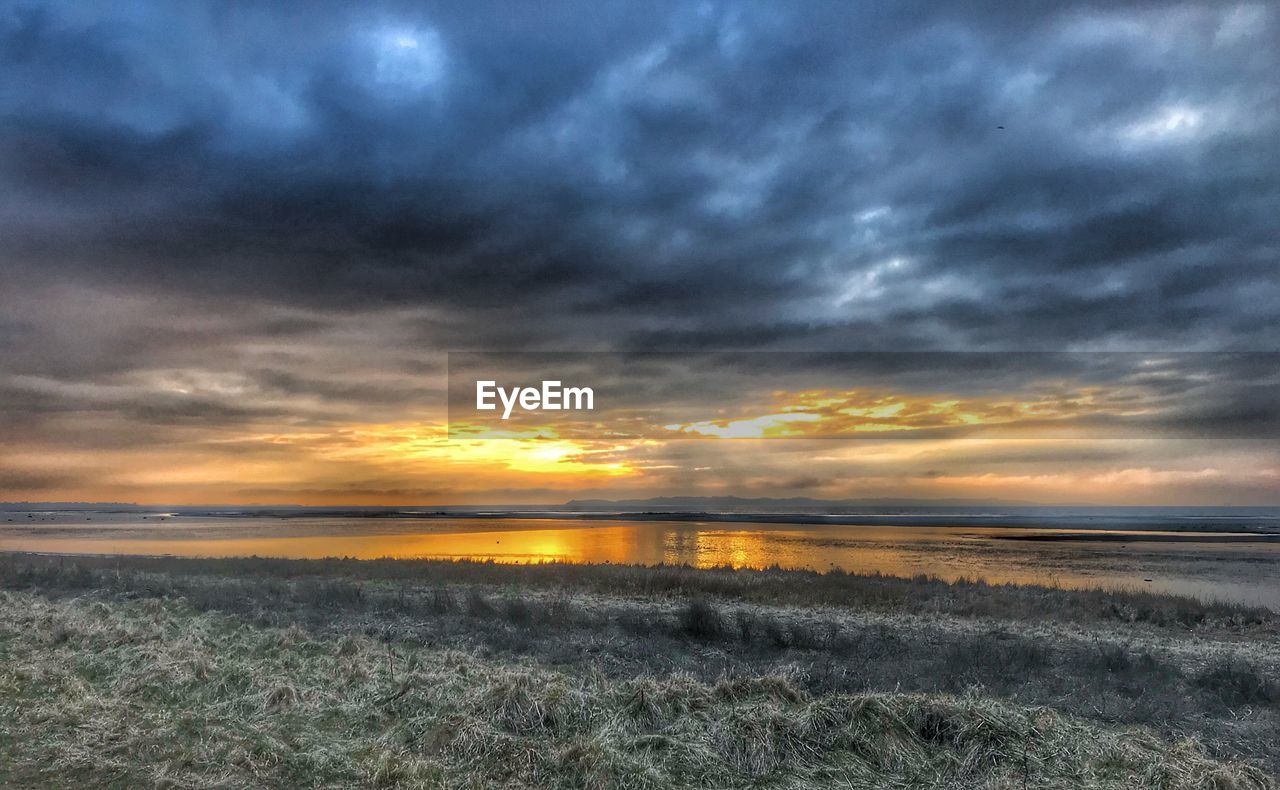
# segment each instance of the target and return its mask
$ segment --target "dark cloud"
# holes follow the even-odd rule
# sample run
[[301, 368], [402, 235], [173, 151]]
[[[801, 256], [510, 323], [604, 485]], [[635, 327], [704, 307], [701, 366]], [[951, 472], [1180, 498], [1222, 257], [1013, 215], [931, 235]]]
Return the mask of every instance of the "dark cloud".
[[[500, 5], [419, 10], [391, 5], [238, 11], [187, 3], [125, 11], [105, 5], [10, 7], [0, 18], [8, 85], [1, 98], [6, 266], [24, 278], [65, 277], [142, 289], [362, 310], [405, 304], [437, 306], [465, 322], [470, 310], [498, 308], [522, 325], [521, 343], [809, 343], [969, 342], [1005, 347], [1095, 344], [1198, 345], [1196, 329], [1215, 324], [1239, 347], [1273, 344], [1276, 303], [1271, 225], [1279, 204], [1274, 80], [1276, 13], [1263, 7], [1088, 4], [869, 9], [835, 3], [787, 9], [759, 5], [585, 6], [515, 23]], [[1242, 307], [1223, 283], [1252, 284], [1259, 299]], [[504, 338], [482, 324], [477, 342]]]
[[[444, 350], [775, 350], [791, 352], [765, 362], [701, 358], [696, 366], [628, 358], [598, 385], [626, 383], [637, 400], [675, 388], [689, 400], [729, 391], [733, 382], [883, 382], [915, 390], [998, 391], [1051, 375], [1138, 389], [1155, 404], [1182, 404], [1147, 419], [1155, 431], [1241, 436], [1277, 425], [1266, 362], [1178, 359], [1144, 378], [1105, 357], [941, 357], [904, 363], [899, 352], [925, 350], [1272, 350], [1280, 346], [1276, 219], [1280, 214], [1280, 13], [1266, 4], [1130, 2], [845, 4], [567, 2], [520, 14], [504, 3], [115, 4], [0, 3], [0, 435], [50, 447], [140, 446], [214, 436], [224, 427], [317, 427], [441, 417]], [[672, 447], [651, 459], [656, 467], [697, 463], [698, 451]], [[855, 363], [814, 350], [892, 352]], [[413, 486], [371, 483], [360, 490], [408, 492]]]

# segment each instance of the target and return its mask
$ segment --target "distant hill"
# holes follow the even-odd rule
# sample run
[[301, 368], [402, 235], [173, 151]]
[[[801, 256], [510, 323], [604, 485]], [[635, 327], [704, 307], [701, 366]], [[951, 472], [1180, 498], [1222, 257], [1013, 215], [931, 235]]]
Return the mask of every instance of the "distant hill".
[[577, 499], [565, 503], [562, 507], [569, 510], [696, 512], [754, 512], [758, 513], [820, 511], [873, 507], [1026, 507], [1042, 505], [1038, 502], [1019, 500], [999, 500], [967, 498], [872, 498], [833, 500], [799, 497], [783, 498], [723, 496], [665, 496], [631, 500]]

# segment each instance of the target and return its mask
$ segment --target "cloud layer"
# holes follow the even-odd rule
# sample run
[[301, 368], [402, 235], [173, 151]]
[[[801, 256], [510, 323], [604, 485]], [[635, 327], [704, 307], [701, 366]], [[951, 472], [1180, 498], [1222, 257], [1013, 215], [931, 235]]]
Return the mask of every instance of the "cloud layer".
[[[208, 484], [202, 495], [240, 497], [252, 472], [201, 461], [234, 447], [268, 465], [269, 446], [244, 451], [244, 436], [335, 434], [355, 427], [443, 423], [444, 350], [631, 350], [1272, 350], [1280, 348], [1280, 239], [1280, 47], [1280, 14], [1268, 4], [969, 2], [944, 4], [566, 3], [523, 13], [504, 3], [391, 4], [0, 4], [0, 438], [15, 449], [0, 465], [0, 496], [79, 491], [126, 461], [116, 496]], [[317, 473], [310, 455], [289, 474], [286, 453], [264, 491], [330, 490], [360, 476], [371, 492], [457, 490], [405, 464]], [[1099, 475], [1160, 466], [1155, 457], [1091, 461]], [[191, 475], [149, 489], [144, 471], [174, 460]], [[766, 477], [701, 459], [726, 485]], [[693, 470], [676, 448], [652, 466]], [[851, 480], [853, 464], [816, 475]]]

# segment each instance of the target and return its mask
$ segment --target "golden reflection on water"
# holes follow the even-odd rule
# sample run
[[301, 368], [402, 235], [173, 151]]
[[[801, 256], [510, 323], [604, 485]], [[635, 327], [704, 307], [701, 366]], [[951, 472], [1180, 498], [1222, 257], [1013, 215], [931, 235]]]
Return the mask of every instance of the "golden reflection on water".
[[1168, 543], [1031, 542], [995, 539], [1016, 535], [1044, 534], [1045, 530], [1017, 528], [814, 525], [533, 519], [463, 519], [177, 518], [161, 523], [128, 514], [89, 521], [55, 518], [0, 524], [0, 550], [62, 553], [168, 555], [205, 557], [264, 556], [315, 559], [328, 557], [476, 559], [507, 563], [552, 562], [689, 565], [699, 567], [837, 569], [911, 577], [922, 573], [950, 580], [966, 577], [998, 582], [1053, 584], [1069, 587], [1123, 586], [1280, 604], [1280, 545]]

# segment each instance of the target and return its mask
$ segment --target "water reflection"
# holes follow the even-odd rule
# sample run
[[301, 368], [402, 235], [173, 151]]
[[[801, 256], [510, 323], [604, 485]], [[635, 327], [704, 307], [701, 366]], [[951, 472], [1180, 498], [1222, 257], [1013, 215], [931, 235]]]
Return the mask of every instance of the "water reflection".
[[548, 561], [750, 567], [778, 566], [826, 571], [832, 568], [904, 576], [928, 574], [947, 578], [984, 578], [991, 582], [1052, 583], [1070, 587], [1134, 587], [1280, 606], [1280, 547], [1266, 536], [1009, 528], [877, 526], [531, 519], [208, 518], [182, 517], [160, 522], [133, 514], [95, 514], [91, 517], [47, 515], [0, 524], [0, 550], [103, 554], [135, 554], [216, 557], [239, 556], [395, 558], [466, 558], [518, 563]]

